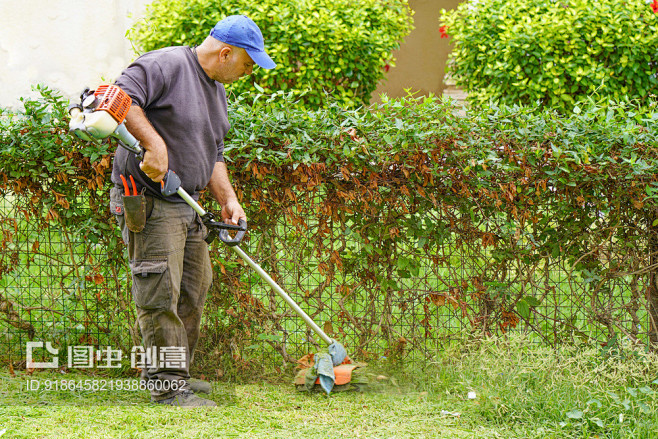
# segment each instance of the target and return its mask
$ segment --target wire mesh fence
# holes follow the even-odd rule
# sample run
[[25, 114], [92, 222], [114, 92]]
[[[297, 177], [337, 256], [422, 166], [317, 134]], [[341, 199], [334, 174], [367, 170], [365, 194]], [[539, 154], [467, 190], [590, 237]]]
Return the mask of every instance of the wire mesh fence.
[[[432, 360], [434, 354], [452, 340], [474, 335], [498, 334], [513, 330], [529, 331], [539, 343], [554, 344], [578, 338], [606, 343], [618, 333], [634, 341], [647, 342], [651, 326], [647, 309], [647, 252], [641, 249], [628, 254], [618, 237], [602, 242], [598, 233], [592, 233], [593, 252], [600, 269], [574, 271], [573, 263], [556, 254], [496, 262], [492, 249], [447, 227], [430, 236], [406, 236], [403, 223], [420, 220], [412, 214], [396, 217], [400, 235], [386, 245], [366, 240], [350, 232], [356, 212], [337, 222], [321, 215], [301, 215], [285, 202], [275, 211], [258, 213], [242, 246], [330, 336], [340, 340], [355, 358], [418, 366]], [[113, 347], [127, 354], [141, 341], [135, 322], [127, 262], [109, 255], [103, 242], [92, 242], [57, 221], [39, 222], [33, 220], [34, 211], [25, 208], [31, 200], [6, 192], [0, 205], [1, 244], [0, 249], [0, 352], [2, 360], [26, 367], [26, 344], [34, 341], [49, 342], [63, 353], [71, 346]], [[215, 243], [211, 250], [215, 274], [202, 325], [202, 337], [196, 355], [196, 367], [209, 375], [277, 374], [295, 364], [296, 359], [316, 350], [322, 343], [252, 270], [227, 248]], [[423, 220], [445, 224], [458, 221], [453, 211], [437, 209]], [[318, 212], [327, 194], [308, 200], [310, 207], [303, 212]], [[370, 254], [370, 266], [359, 263], [364, 252]], [[48, 351], [41, 350], [33, 362], [49, 356]], [[130, 368], [126, 357], [121, 370]]]
[[2, 333], [0, 347], [4, 361], [25, 363], [27, 341], [46, 341], [65, 349], [71, 345], [107, 346], [116, 345], [125, 345], [131, 334], [132, 309], [126, 288], [126, 268], [107, 263], [107, 252], [103, 245], [86, 241], [73, 228], [63, 227], [55, 221], [44, 227], [40, 221], [34, 221], [34, 210], [27, 207], [31, 205], [29, 199], [11, 194], [5, 194], [0, 204], [0, 222], [2, 226], [2, 241], [0, 245], [0, 326]]

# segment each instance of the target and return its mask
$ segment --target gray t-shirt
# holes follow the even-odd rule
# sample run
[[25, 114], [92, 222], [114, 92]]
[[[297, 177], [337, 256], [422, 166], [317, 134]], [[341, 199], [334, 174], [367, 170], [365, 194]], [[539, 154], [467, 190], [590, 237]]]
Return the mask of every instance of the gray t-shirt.
[[[190, 46], [165, 48], [146, 53], [126, 68], [116, 82], [133, 100], [133, 105], [138, 105], [143, 109], [148, 119], [167, 145], [169, 169], [174, 171], [181, 179], [183, 188], [197, 200], [199, 192], [208, 184], [216, 162], [223, 161], [224, 138], [230, 127], [228, 120], [226, 96], [224, 85], [207, 77]], [[139, 168], [139, 163], [135, 155], [122, 148], [118, 148], [114, 161], [112, 179], [115, 185], [122, 185], [119, 174], [123, 174], [129, 181], [129, 174], [134, 177], [138, 190], [145, 186], [149, 195], [162, 198], [159, 183], [154, 183]], [[175, 202], [184, 202], [175, 194], [165, 199]]]

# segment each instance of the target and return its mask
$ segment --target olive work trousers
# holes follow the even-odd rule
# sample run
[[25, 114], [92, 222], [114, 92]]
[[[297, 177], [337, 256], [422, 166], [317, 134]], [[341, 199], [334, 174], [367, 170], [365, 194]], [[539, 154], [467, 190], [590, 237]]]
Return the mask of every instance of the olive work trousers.
[[128, 231], [124, 217], [121, 188], [115, 187], [111, 189], [110, 209], [118, 221], [124, 240], [128, 247], [129, 262], [132, 276], [132, 292], [145, 353], [151, 353], [146, 369], [146, 377], [152, 400], [156, 401], [169, 398], [181, 392], [185, 383], [190, 377], [189, 371], [200, 332], [200, 323], [206, 296], [212, 280], [212, 269], [207, 244], [204, 240], [206, 229], [197, 213], [187, 204], [164, 201], [156, 198], [146, 197], [146, 221], [144, 229], [138, 233]]

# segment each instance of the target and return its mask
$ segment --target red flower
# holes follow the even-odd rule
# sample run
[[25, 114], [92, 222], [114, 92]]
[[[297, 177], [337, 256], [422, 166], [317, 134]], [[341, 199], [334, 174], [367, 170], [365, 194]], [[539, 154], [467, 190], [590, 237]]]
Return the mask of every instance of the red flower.
[[384, 67], [384, 71], [387, 72], [389, 72], [390, 68], [390, 65], [388, 64], [387, 63]]
[[[439, 33], [440, 31], [441, 38], [449, 38], [449, 36], [447, 33], [447, 27], [444, 25], [439, 28]], [[658, 0], [654, 0], [654, 2], [658, 2]]]
[[653, 4], [652, 2], [651, 7], [654, 13], [658, 13], [658, 0], [653, 0]]

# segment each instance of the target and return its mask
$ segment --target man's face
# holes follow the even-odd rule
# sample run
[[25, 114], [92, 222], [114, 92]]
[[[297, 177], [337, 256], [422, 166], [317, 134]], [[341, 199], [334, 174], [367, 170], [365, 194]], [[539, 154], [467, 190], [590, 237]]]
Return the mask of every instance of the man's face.
[[250, 75], [252, 73], [255, 63], [244, 49], [240, 48], [234, 48], [227, 54], [220, 53], [220, 61], [218, 70], [212, 79], [225, 84], [231, 83], [236, 81], [242, 77]]

